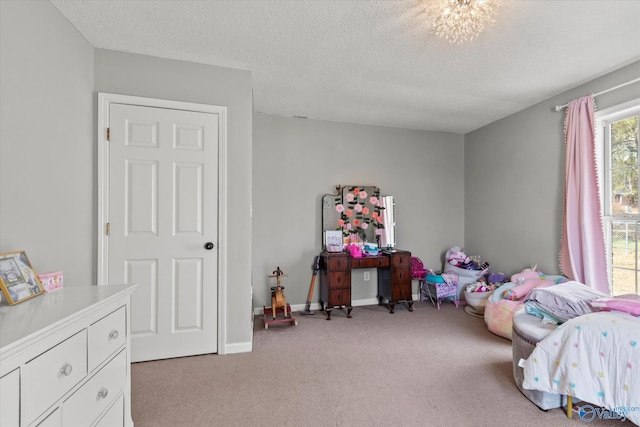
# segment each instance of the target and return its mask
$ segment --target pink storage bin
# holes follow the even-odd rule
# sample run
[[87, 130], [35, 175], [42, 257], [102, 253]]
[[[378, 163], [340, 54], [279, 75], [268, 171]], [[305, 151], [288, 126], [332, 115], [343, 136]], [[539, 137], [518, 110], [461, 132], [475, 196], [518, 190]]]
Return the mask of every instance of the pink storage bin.
[[63, 274], [62, 270], [57, 272], [53, 272], [40, 274], [36, 275], [41, 282], [45, 290], [45, 291], [49, 292], [63, 287]]

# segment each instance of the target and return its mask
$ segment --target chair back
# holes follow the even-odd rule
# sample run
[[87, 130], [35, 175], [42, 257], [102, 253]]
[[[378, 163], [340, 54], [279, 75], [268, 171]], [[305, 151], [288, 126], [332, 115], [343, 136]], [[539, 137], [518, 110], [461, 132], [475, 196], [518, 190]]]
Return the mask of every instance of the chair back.
[[425, 278], [427, 272], [422, 261], [418, 257], [412, 256], [411, 260], [412, 270], [412, 278], [420, 280]]

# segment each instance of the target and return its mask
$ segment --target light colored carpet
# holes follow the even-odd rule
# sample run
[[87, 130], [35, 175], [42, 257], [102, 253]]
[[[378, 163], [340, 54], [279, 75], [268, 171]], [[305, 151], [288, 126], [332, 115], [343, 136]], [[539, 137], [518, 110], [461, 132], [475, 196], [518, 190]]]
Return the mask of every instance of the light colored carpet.
[[[411, 426], [581, 426], [585, 424], [576, 414], [569, 420], [560, 408], [544, 412], [527, 400], [516, 387], [512, 378], [511, 341], [491, 334], [485, 327], [483, 319], [469, 315], [462, 309], [445, 303], [439, 312], [428, 303], [415, 303], [416, 311], [410, 312], [403, 306], [396, 306], [395, 315], [382, 306], [354, 307], [350, 320], [339, 310], [334, 310], [331, 321], [326, 321], [322, 311], [310, 317], [294, 313], [299, 325], [272, 325], [266, 331], [261, 316], [254, 321], [254, 352], [221, 356], [209, 355], [140, 363], [132, 365], [132, 414], [136, 426]], [[604, 426], [633, 425], [629, 422], [595, 420], [589, 425]]]

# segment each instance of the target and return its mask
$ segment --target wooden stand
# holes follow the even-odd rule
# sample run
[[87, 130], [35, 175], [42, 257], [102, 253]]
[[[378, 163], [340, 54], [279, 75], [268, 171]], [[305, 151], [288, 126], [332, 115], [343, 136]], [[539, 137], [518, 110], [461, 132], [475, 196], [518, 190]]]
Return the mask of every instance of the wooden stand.
[[297, 326], [297, 320], [290, 315], [291, 311], [289, 304], [287, 304], [287, 312], [289, 313], [289, 317], [278, 317], [277, 314], [284, 314], [284, 309], [279, 307], [276, 311], [276, 316], [273, 315], [273, 311], [271, 307], [264, 307], [264, 313], [263, 317], [264, 319], [265, 329], [269, 329], [268, 328], [270, 324], [287, 323], [292, 323]]
[[[283, 292], [284, 288], [281, 284], [281, 277], [286, 277], [283, 271], [279, 267], [268, 277], [275, 277], [277, 281], [277, 286], [271, 288], [272, 295], [270, 308], [264, 307], [264, 315], [265, 329], [268, 329], [268, 325], [272, 323], [292, 323], [297, 326], [297, 322], [291, 315], [291, 310], [290, 306], [287, 302]], [[282, 317], [278, 318], [278, 313], [282, 313]]]

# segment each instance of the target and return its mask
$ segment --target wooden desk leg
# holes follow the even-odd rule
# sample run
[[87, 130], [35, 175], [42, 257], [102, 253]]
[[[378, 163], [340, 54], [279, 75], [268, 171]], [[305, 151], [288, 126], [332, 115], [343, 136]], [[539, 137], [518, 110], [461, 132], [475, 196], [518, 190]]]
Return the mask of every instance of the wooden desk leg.
[[352, 311], [352, 307], [353, 306], [349, 305], [347, 307], [346, 305], [347, 311], [347, 318], [352, 318], [351, 311]]
[[325, 320], [331, 320], [331, 314], [332, 308], [327, 308], [324, 310], [327, 316], [327, 319]]
[[389, 305], [389, 309], [391, 314], [395, 313], [394, 312], [395, 307], [396, 303], [394, 302], [390, 302]]
[[567, 418], [571, 419], [572, 418], [573, 406], [572, 400], [572, 396], [568, 395], [567, 398], [567, 409], [566, 407], [567, 413]]

